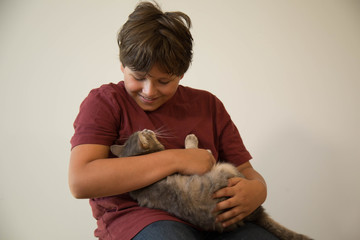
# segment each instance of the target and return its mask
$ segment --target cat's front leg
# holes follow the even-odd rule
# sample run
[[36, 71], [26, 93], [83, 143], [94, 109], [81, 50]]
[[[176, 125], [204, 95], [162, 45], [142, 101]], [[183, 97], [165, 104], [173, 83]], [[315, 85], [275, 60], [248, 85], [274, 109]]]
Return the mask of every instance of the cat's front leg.
[[190, 134], [186, 136], [185, 141], [185, 148], [187, 149], [194, 148], [198, 148], [198, 141], [197, 137], [193, 134]]

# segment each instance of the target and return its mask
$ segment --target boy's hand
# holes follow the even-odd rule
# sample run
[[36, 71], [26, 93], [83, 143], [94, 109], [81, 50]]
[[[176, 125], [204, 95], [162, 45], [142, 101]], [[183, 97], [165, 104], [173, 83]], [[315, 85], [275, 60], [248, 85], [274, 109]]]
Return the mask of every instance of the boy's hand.
[[249, 215], [257, 208], [263, 203], [266, 197], [266, 187], [261, 181], [257, 180], [250, 180], [243, 178], [238, 177], [229, 179], [228, 186], [215, 192], [213, 196], [215, 198], [228, 197], [228, 199], [218, 203], [213, 211], [215, 212], [223, 210], [227, 210], [221, 214], [217, 216], [216, 221], [222, 223], [223, 227], [226, 227], [239, 221]]

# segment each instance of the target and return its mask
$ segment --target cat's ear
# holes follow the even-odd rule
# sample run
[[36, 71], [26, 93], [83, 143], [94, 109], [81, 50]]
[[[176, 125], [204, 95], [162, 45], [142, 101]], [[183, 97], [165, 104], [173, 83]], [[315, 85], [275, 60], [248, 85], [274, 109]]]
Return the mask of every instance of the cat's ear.
[[120, 155], [123, 149], [124, 145], [112, 145], [111, 147], [110, 145], [110, 149], [113, 154], [119, 157], [120, 157]]

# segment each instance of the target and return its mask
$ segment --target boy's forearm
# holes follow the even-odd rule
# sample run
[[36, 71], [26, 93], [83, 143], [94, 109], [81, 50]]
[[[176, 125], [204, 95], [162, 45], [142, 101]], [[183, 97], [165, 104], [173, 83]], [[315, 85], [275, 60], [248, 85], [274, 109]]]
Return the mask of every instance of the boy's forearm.
[[266, 188], [267, 186], [265, 180], [260, 173], [259, 173], [254, 169], [250, 163], [251, 162], [247, 162], [243, 164], [242, 164], [237, 167], [240, 172], [244, 175], [246, 179], [251, 180], [257, 180], [261, 182], [265, 187]]
[[[134, 157], [124, 158], [101, 158], [86, 162], [78, 161], [81, 159], [72, 159], [70, 165], [70, 170], [69, 181], [71, 190], [76, 198], [88, 198], [101, 197], [115, 195], [131, 191], [148, 185], [176, 172], [176, 166], [167, 158], [168, 156], [164, 150], [163, 152]], [[82, 154], [83, 152], [78, 153]]]
[[261, 202], [263, 202], [266, 200], [267, 196], [267, 185], [265, 180], [260, 173], [259, 173], [253, 168], [249, 162], [238, 166], [238, 170], [243, 174], [246, 179], [250, 180], [254, 180], [259, 183], [259, 195], [257, 195], [261, 198]]

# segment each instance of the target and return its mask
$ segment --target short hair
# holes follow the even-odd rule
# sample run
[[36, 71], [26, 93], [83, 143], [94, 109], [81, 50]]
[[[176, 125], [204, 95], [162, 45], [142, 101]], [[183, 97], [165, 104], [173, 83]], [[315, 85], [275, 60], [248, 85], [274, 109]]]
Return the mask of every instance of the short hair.
[[129, 16], [127, 21], [120, 30], [117, 39], [120, 51], [120, 60], [124, 67], [126, 66], [133, 70], [148, 73], [156, 63], [161, 70], [171, 75], [182, 76], [188, 69], [192, 60], [192, 53], [193, 39], [190, 32], [191, 22], [190, 18], [182, 12], [163, 12], [157, 3], [154, 4], [149, 2], [141, 2]]

